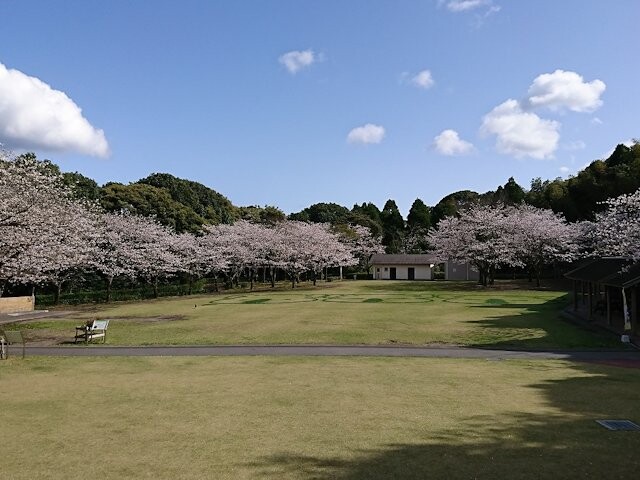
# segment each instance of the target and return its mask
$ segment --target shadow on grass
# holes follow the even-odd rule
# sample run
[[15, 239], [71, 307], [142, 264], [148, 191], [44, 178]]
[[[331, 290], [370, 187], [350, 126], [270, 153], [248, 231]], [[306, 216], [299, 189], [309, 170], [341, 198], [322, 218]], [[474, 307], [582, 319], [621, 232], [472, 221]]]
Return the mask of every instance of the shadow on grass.
[[[537, 304], [487, 303], [469, 307], [484, 312], [481, 319], [466, 321], [482, 328], [473, 330], [470, 346], [482, 348], [523, 350], [530, 349], [584, 349], [615, 348], [624, 350], [625, 346], [619, 342], [619, 337], [609, 332], [577, 325], [567, 321], [561, 317], [562, 310], [567, 306], [567, 296]], [[503, 315], [487, 316], [485, 312], [493, 310], [497, 312], [510, 309], [522, 309], [521, 313], [513, 315]]]
[[[609, 368], [590, 364], [574, 364], [571, 377], [521, 387], [539, 390], [545, 402], [552, 407], [552, 415], [539, 415], [534, 413], [506, 412], [502, 416], [472, 415], [462, 420], [455, 431], [430, 432], [427, 424], [421, 437], [410, 443], [384, 445], [376, 449], [351, 452], [351, 456], [321, 457], [286, 452], [261, 458], [250, 466], [260, 478], [287, 478], [355, 480], [401, 479], [405, 480], [499, 478], [522, 479], [559, 478], [565, 479], [600, 478], [636, 479], [640, 465], [640, 432], [609, 432], [594, 421], [600, 419], [630, 419], [639, 424], [640, 418], [635, 391], [640, 387], [640, 369]], [[557, 368], [554, 364], [537, 365], [533, 361], [529, 368]], [[385, 418], [380, 418], [380, 430], [385, 429]], [[349, 444], [343, 449], [349, 452]]]
[[365, 291], [387, 291], [392, 292], [396, 291], [407, 292], [438, 292], [442, 291], [481, 292], [521, 290], [532, 291], [567, 291], [568, 287], [564, 281], [549, 281], [537, 289], [535, 285], [525, 280], [497, 280], [494, 285], [487, 287], [480, 286], [476, 281], [446, 281], [442, 280], [432, 281], [388, 281], [374, 281], [370, 283], [362, 282], [358, 285], [358, 289]]

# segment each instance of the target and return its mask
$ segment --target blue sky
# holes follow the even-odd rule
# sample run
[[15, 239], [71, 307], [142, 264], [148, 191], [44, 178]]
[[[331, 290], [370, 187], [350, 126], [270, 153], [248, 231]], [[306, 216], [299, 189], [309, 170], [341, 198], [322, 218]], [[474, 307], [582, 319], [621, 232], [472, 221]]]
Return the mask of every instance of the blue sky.
[[0, 48], [0, 142], [17, 151], [28, 150], [55, 161], [66, 171], [78, 171], [101, 182], [131, 182], [157, 171], [199, 181], [227, 196], [235, 205], [275, 205], [290, 213], [317, 202], [335, 202], [348, 207], [369, 200], [381, 207], [387, 198], [394, 198], [405, 215], [416, 196], [431, 205], [453, 190], [470, 189], [482, 192], [504, 183], [510, 175], [527, 188], [532, 178], [566, 177], [611, 150], [617, 144], [639, 136], [640, 78], [636, 21], [640, 16], [640, 3], [635, 0], [599, 1], [572, 0], [294, 1], [188, 1], [0, 0], [3, 36]]

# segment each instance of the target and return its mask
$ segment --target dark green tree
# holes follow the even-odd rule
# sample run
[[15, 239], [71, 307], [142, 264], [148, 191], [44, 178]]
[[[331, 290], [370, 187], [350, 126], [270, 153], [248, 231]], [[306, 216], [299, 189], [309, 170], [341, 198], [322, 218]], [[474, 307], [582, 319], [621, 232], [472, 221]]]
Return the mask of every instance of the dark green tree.
[[219, 223], [232, 223], [238, 217], [237, 210], [227, 198], [214, 190], [200, 183], [194, 181], [182, 179], [166, 173], [155, 173], [138, 181], [137, 184], [144, 184], [165, 190], [173, 200], [182, 204], [188, 207], [194, 212], [208, 223], [218, 224]]
[[519, 204], [523, 202], [525, 198], [525, 192], [521, 186], [517, 183], [513, 177], [510, 177], [507, 182], [503, 187], [499, 187], [498, 191], [501, 192], [495, 196], [495, 200], [502, 203], [510, 205]]
[[246, 207], [238, 207], [239, 216], [240, 218], [254, 223], [258, 223], [274, 225], [282, 221], [286, 220], [286, 216], [284, 212], [278, 208], [273, 206], [267, 206], [263, 207], [255, 206], [250, 206]]
[[431, 213], [430, 208], [419, 198], [413, 202], [407, 217], [407, 223], [405, 235], [405, 251], [408, 253], [422, 253], [428, 250], [428, 244], [426, 240], [426, 236], [431, 225]]
[[126, 210], [134, 214], [146, 216], [155, 216], [159, 222], [172, 228], [179, 233], [186, 232], [199, 232], [205, 220], [190, 208], [172, 199], [166, 190], [149, 185], [136, 183], [128, 185], [124, 185], [116, 183], [105, 184], [102, 189], [100, 202], [103, 208], [108, 211], [117, 211]]
[[315, 223], [329, 223], [333, 225], [338, 224], [344, 224], [349, 223], [351, 213], [348, 208], [342, 206], [334, 203], [317, 203], [306, 208], [300, 212], [289, 215], [290, 220], [307, 221]]
[[403, 218], [394, 200], [390, 199], [385, 203], [383, 210], [380, 213], [383, 231], [382, 242], [387, 253], [398, 253], [403, 250], [404, 240], [404, 232], [405, 226]]
[[431, 213], [430, 209], [421, 199], [417, 198], [413, 203], [407, 217], [407, 225], [409, 229], [419, 229], [428, 230], [431, 226]]
[[71, 188], [76, 198], [92, 201], [96, 201], [99, 200], [101, 193], [101, 189], [97, 183], [92, 179], [83, 175], [78, 172], [67, 172], [62, 174], [63, 176], [64, 183]]
[[452, 216], [457, 215], [460, 209], [478, 203], [480, 200], [480, 196], [477, 192], [466, 190], [455, 192], [444, 197], [431, 209], [431, 221], [432, 225], [437, 227], [439, 221], [447, 216]]

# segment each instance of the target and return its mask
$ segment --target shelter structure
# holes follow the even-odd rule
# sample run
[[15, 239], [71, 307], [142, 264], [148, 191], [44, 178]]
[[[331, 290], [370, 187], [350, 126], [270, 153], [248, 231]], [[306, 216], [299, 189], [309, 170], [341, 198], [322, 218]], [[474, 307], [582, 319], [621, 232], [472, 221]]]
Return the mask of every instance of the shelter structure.
[[640, 303], [640, 263], [624, 257], [604, 257], [588, 260], [569, 272], [565, 276], [573, 281], [573, 310], [591, 321], [603, 321], [610, 329], [635, 336], [640, 336], [640, 327], [638, 323], [638, 307]]

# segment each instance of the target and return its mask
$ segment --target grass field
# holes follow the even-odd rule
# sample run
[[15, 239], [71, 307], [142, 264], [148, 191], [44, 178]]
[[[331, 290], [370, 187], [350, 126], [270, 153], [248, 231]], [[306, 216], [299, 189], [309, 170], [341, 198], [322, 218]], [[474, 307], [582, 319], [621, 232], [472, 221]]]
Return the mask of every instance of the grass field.
[[108, 341], [111, 345], [194, 344], [441, 344], [468, 345], [501, 348], [581, 348], [619, 346], [619, 341], [582, 330], [561, 320], [558, 313], [569, 303], [565, 291], [524, 290], [506, 281], [493, 289], [480, 289], [474, 283], [350, 281], [329, 283], [317, 288], [292, 291], [269, 291], [174, 298], [89, 308], [66, 320], [41, 321], [18, 325], [14, 328], [26, 329], [31, 342], [55, 343], [68, 342], [72, 339], [75, 325], [92, 318], [111, 318]]
[[450, 478], [497, 478], [520, 479], [557, 478], [638, 478], [640, 432], [609, 432], [594, 422], [598, 419], [640, 419], [636, 393], [640, 390], [640, 370], [553, 361], [508, 361], [372, 358], [269, 358], [265, 357], [215, 358], [28, 358], [23, 361], [15, 357], [0, 363], [0, 398], [2, 426], [2, 477], [14, 479], [211, 479], [327, 479], [350, 480]]

